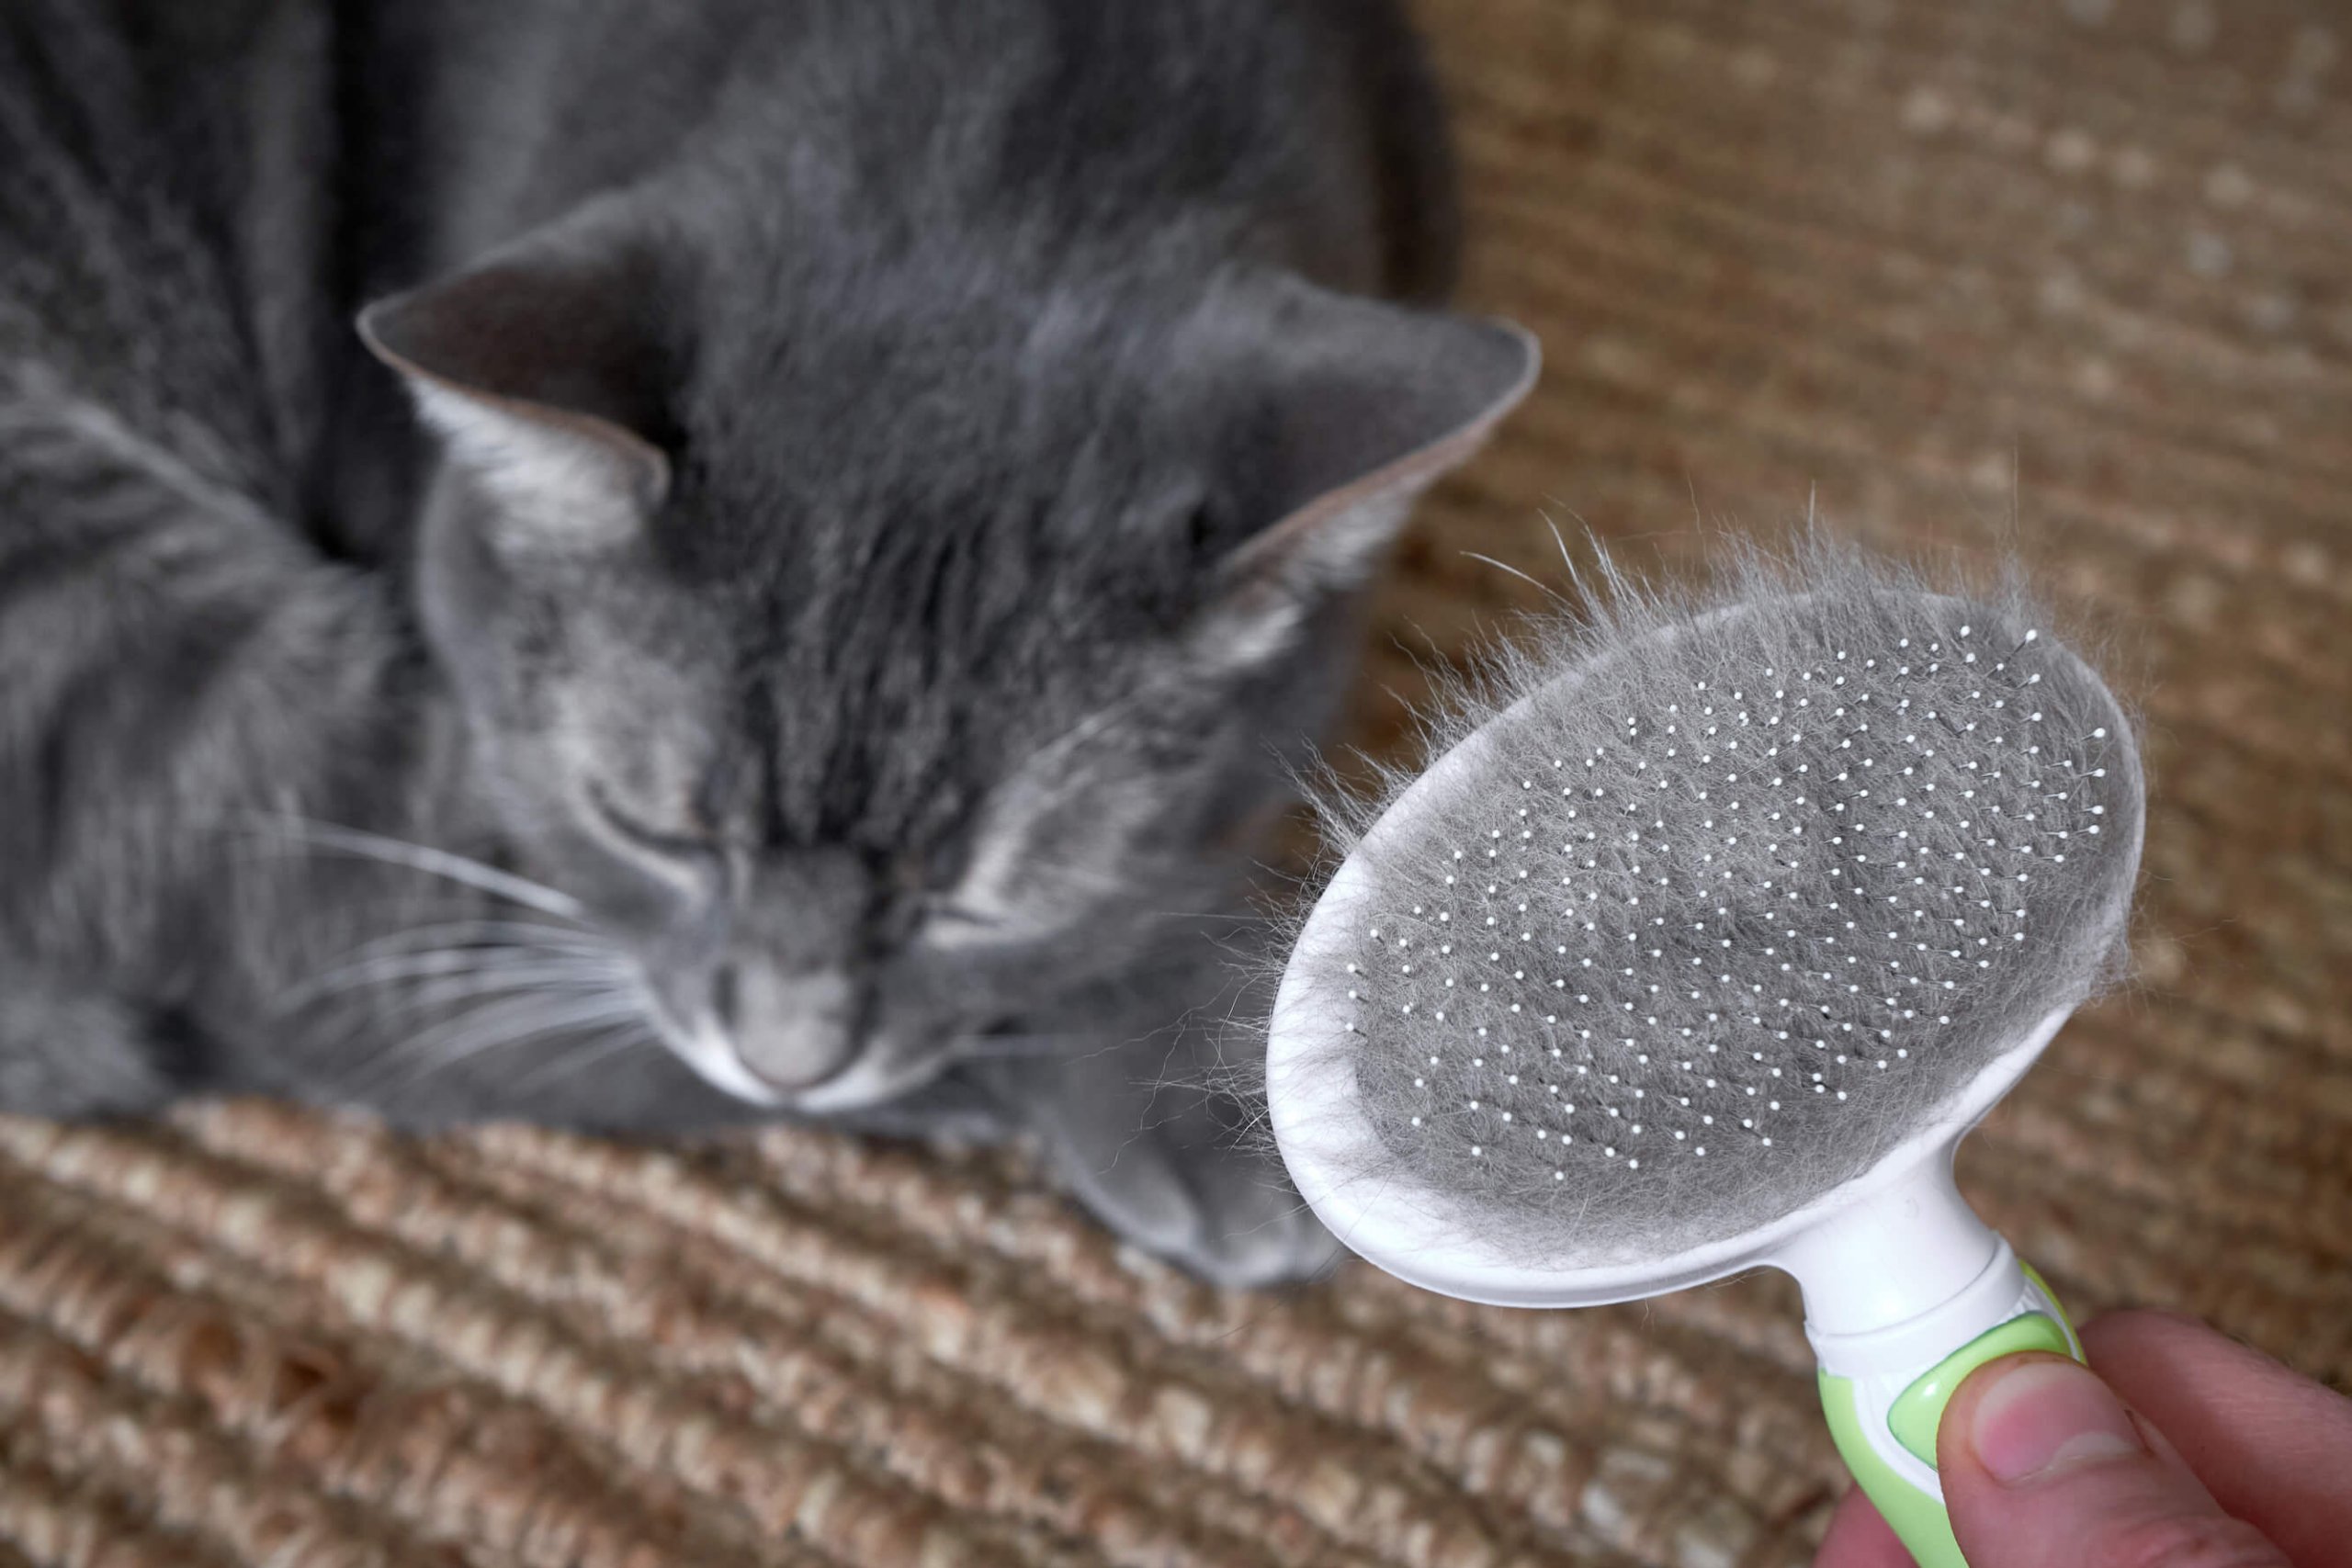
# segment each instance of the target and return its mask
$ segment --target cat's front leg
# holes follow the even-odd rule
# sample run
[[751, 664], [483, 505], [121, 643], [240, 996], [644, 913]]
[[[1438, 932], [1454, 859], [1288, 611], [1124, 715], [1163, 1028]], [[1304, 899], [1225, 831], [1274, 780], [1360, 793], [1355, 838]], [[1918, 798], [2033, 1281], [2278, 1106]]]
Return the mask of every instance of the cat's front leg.
[[76, 986], [0, 949], [0, 1112], [61, 1119], [132, 1115], [157, 1110], [177, 1096], [193, 1073], [189, 1041], [173, 1021], [97, 990]]
[[1034, 1134], [1076, 1197], [1121, 1236], [1221, 1286], [1259, 1287], [1315, 1276], [1335, 1262], [1339, 1247], [1295, 1191], [1247, 1089], [1234, 1079], [1215, 1026], [1182, 1027], [1073, 1055], [981, 1065], [977, 1073], [1012, 1114]]

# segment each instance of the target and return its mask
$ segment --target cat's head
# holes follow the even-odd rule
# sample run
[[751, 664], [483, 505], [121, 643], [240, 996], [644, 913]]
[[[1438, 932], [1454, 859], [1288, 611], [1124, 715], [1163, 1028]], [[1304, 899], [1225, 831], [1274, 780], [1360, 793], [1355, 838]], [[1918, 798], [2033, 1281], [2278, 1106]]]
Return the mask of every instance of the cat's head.
[[870, 256], [850, 271], [719, 280], [646, 241], [584, 227], [529, 241], [461, 275], [372, 307], [362, 332], [408, 382], [451, 457], [427, 517], [419, 575], [424, 625], [461, 697], [514, 852], [531, 873], [578, 898], [643, 971], [660, 1033], [711, 1081], [742, 1097], [825, 1110], [888, 1097], [928, 1077], [968, 1042], [1142, 968], [1219, 894], [1348, 670], [1354, 600], [1419, 490], [1468, 454], [1532, 379], [1534, 346], [1517, 328], [1330, 294], [1282, 273], [1237, 269], [1135, 287], [1115, 265], [1033, 279], [975, 276], [968, 257]]

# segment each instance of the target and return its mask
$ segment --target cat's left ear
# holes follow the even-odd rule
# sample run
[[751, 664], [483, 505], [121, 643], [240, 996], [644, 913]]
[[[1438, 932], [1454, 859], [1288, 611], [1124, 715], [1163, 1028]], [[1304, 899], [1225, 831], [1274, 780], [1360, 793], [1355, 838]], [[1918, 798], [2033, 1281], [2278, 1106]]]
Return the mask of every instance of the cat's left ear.
[[535, 233], [460, 273], [378, 301], [361, 312], [356, 327], [369, 350], [405, 378], [424, 416], [447, 443], [452, 458], [499, 503], [495, 525], [506, 542], [548, 548], [616, 543], [632, 535], [667, 495], [672, 470], [660, 441], [667, 357], [654, 330], [657, 281], [650, 254], [616, 224], [572, 224]]
[[1262, 641], [1318, 600], [1362, 586], [1375, 570], [1415, 500], [1432, 481], [1470, 457], [1533, 386], [1541, 363], [1533, 335], [1507, 321], [1467, 317], [1334, 293], [1294, 278], [1260, 280], [1226, 317], [1248, 333], [1246, 358], [1256, 413], [1239, 455], [1253, 470], [1247, 482], [1269, 523], [1221, 563], [1223, 620], [1257, 618], [1255, 640]]

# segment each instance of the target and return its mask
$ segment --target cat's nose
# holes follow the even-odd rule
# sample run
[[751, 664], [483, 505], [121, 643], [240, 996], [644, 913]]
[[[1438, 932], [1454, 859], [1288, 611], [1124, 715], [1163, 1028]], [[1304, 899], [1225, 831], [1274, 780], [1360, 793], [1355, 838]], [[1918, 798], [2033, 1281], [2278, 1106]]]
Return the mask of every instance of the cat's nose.
[[788, 1093], [806, 1090], [836, 1075], [849, 1064], [856, 1049], [856, 997], [847, 977], [834, 973], [784, 975], [759, 966], [731, 965], [714, 977], [712, 1006], [729, 1033], [743, 1066], [773, 1089]]

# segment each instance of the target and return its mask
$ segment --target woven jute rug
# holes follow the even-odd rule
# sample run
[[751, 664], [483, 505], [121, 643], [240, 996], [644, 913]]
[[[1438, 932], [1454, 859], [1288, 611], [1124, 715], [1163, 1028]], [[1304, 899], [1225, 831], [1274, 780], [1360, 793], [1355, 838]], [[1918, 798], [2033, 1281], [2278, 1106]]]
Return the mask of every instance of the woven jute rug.
[[[2103, 627], [2145, 718], [2154, 791], [2137, 986], [2079, 1019], [1962, 1157], [1963, 1185], [2079, 1311], [2131, 1301], [2185, 1308], [2341, 1387], [2352, 1374], [2352, 25], [2281, 1], [1429, 0], [1423, 12], [1456, 100], [1471, 188], [1471, 299], [1533, 324], [1551, 353], [1542, 392], [1408, 540], [1368, 664], [1358, 735], [1394, 746], [1428, 662], [1464, 658], [1476, 626], [1537, 595], [1469, 551], [1558, 579], [1546, 511], [1649, 571], [1695, 570], [1707, 530], [1822, 515], [1890, 548], [1984, 555], [2012, 541], [2070, 612]], [[0, 1564], [697, 1564], [1770, 1565], [1804, 1563], [1844, 1480], [1820, 1427], [1793, 1292], [1765, 1276], [1614, 1310], [1528, 1314], [1465, 1308], [1350, 1267], [1330, 1282], [1275, 1296], [1219, 1295], [1119, 1249], [1012, 1155], [943, 1155], [795, 1132], [728, 1151], [636, 1149], [508, 1128], [420, 1143], [272, 1106], [232, 1105], [130, 1131], [0, 1122]]]

